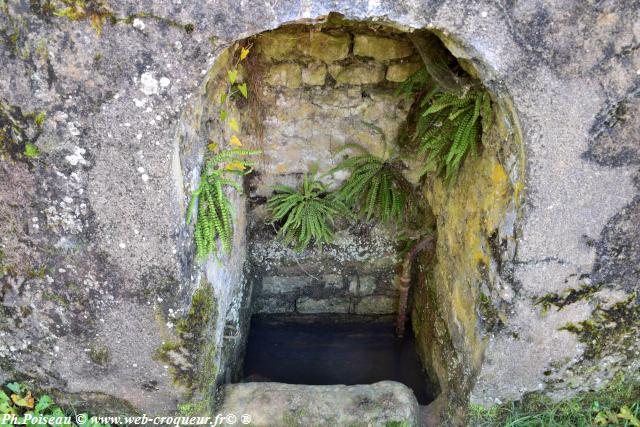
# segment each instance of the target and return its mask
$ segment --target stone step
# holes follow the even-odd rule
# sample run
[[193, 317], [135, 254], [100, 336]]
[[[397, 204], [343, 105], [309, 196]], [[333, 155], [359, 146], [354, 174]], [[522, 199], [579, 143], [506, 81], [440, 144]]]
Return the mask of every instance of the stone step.
[[219, 412], [224, 415], [233, 414], [241, 423], [250, 420], [247, 424], [253, 426], [285, 427], [300, 426], [396, 426], [411, 427], [419, 425], [419, 406], [412, 391], [403, 384], [392, 381], [384, 381], [373, 384], [348, 386], [342, 385], [302, 385], [266, 382], [231, 384], [225, 386], [223, 405]]

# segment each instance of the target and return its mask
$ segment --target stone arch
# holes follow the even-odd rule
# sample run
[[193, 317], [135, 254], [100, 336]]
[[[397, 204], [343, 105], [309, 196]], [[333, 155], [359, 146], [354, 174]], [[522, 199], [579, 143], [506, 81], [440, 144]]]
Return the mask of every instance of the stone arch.
[[[496, 106], [496, 127], [484, 142], [486, 146], [480, 157], [468, 160], [459, 182], [453, 189], [446, 189], [438, 179], [427, 180], [421, 192], [434, 210], [438, 237], [437, 260], [434, 264], [425, 258], [417, 263], [425, 282], [414, 287], [412, 316], [420, 357], [431, 378], [442, 393], [432, 407], [435, 414], [447, 407], [462, 408], [466, 403], [481, 369], [487, 334], [502, 324], [501, 312], [509, 305], [499, 290], [509, 286], [510, 264], [515, 256], [517, 220], [523, 195], [524, 161], [519, 124], [508, 94], [497, 79], [491, 65], [480, 59], [481, 55], [444, 32], [431, 29], [472, 76], [481, 80], [491, 92]], [[203, 274], [191, 276], [213, 285], [218, 317], [207, 329], [213, 342], [216, 371], [214, 384], [238, 381], [238, 366], [234, 364], [242, 353], [251, 311], [251, 296], [262, 289], [245, 276], [254, 272], [241, 269], [245, 261], [247, 216], [252, 214], [243, 198], [234, 196], [237, 204], [236, 249], [221, 265], [209, 260], [204, 267]], [[180, 119], [184, 130], [179, 152], [184, 188], [193, 190], [198, 178], [201, 159], [208, 140], [228, 139], [230, 135], [219, 120], [216, 104], [221, 81], [225, 80], [225, 64], [231, 60], [234, 44], [226, 44], [207, 74], [193, 107]], [[261, 75], [271, 89], [271, 101], [292, 95], [295, 90], [310, 90], [324, 85], [313, 81], [314, 64], [322, 63], [335, 86], [361, 91], [361, 86], [370, 88], [378, 82], [349, 81], [336, 81], [329, 68], [336, 59], [325, 51], [309, 54], [313, 46], [302, 47], [308, 51], [299, 54], [297, 45], [289, 46], [278, 38], [267, 53], [266, 66], [272, 68]], [[340, 23], [351, 38], [346, 53], [353, 52], [353, 29], [369, 25], [400, 35], [411, 29], [383, 20], [351, 20], [340, 18]], [[253, 134], [261, 126], [248, 113], [246, 104], [230, 112], [242, 118], [244, 128], [241, 139], [260, 145]], [[291, 23], [278, 28], [321, 31], [324, 18]], [[249, 189], [249, 196], [264, 198], [269, 185], [278, 174], [276, 166], [270, 165], [271, 170], [260, 190]], [[281, 165], [294, 164], [299, 175], [308, 164], [286, 158]], [[238, 331], [235, 342], [223, 339], [229, 330]], [[239, 40], [265, 41], [256, 34]], [[197, 271], [198, 267], [188, 258], [188, 269]], [[403, 61], [383, 61], [386, 67]], [[182, 197], [185, 207], [189, 190], [185, 190]], [[188, 240], [191, 234], [185, 228], [184, 235]], [[302, 68], [296, 64], [304, 56]], [[268, 259], [261, 258], [260, 263], [269, 263]], [[396, 124], [403, 126], [403, 118]]]

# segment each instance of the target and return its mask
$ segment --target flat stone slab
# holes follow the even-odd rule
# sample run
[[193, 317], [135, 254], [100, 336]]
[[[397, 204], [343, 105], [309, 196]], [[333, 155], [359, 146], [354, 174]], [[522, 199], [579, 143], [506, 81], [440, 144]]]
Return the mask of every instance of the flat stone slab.
[[338, 385], [320, 386], [298, 385], [279, 383], [251, 383], [231, 384], [224, 387], [225, 397], [220, 413], [225, 414], [233, 414], [240, 419], [244, 413], [251, 416], [251, 426], [368, 426], [389, 425], [418, 426], [419, 407], [415, 397], [410, 389], [404, 385], [393, 381], [384, 381], [369, 385], [356, 385], [352, 386]]

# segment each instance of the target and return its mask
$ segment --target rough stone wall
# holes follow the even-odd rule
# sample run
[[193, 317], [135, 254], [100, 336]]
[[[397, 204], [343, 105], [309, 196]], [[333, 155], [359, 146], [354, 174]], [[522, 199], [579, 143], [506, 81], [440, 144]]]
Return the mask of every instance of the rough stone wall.
[[420, 279], [416, 282], [412, 316], [418, 351], [433, 380], [439, 384], [441, 389], [440, 399], [464, 406], [482, 367], [487, 335], [503, 332], [515, 294], [510, 276], [516, 249], [516, 226], [522, 194], [522, 147], [518, 136], [514, 131], [516, 124], [513, 117], [497, 97], [494, 108], [495, 123], [490, 132], [483, 134], [482, 149], [480, 155], [468, 157], [457, 181], [449, 187], [438, 178], [427, 180], [423, 187], [423, 194], [435, 215], [437, 243], [434, 256], [424, 257], [419, 264], [421, 270]]
[[390, 236], [378, 227], [362, 226], [347, 228], [340, 232], [334, 242], [320, 250], [310, 249], [299, 254], [274, 241], [272, 232], [258, 239], [254, 238], [249, 246], [249, 266], [253, 282], [254, 304], [253, 312], [259, 313], [321, 314], [332, 313], [365, 315], [374, 314], [391, 314], [397, 311], [397, 292], [393, 285], [393, 274], [397, 258], [394, 243]]
[[[216, 316], [206, 327], [208, 336], [205, 348], [200, 350], [208, 360], [193, 369], [207, 369], [199, 374], [211, 385], [238, 380], [240, 366], [235, 362], [243, 350], [248, 319], [251, 291], [243, 274], [243, 267], [246, 255], [246, 198], [234, 191], [228, 192], [235, 214], [233, 250], [230, 254], [219, 254], [210, 257], [205, 261], [193, 259], [193, 226], [182, 225], [180, 238], [185, 256], [184, 263], [191, 273], [188, 279], [194, 288], [200, 286], [211, 287], [214, 299]], [[179, 182], [179, 189], [184, 189], [179, 200], [185, 216], [189, 195], [198, 187], [203, 166], [204, 154], [210, 143], [222, 144], [230, 139], [233, 132], [219, 117], [221, 108], [226, 109], [230, 118], [235, 118], [242, 127], [239, 137], [245, 139], [245, 132], [251, 125], [234, 101], [222, 107], [219, 102], [220, 96], [227, 91], [227, 74], [233, 60], [235, 45], [220, 54], [215, 63], [206, 73], [203, 83], [182, 115], [178, 123], [177, 139], [179, 143], [176, 154], [179, 162], [176, 178]]]
[[[299, 254], [275, 242], [274, 228], [263, 223], [270, 221], [264, 202], [272, 193], [274, 184], [298, 186], [303, 176], [315, 165], [320, 173], [329, 172], [346, 154], [337, 150], [349, 143], [359, 144], [374, 154], [384, 156], [397, 149], [396, 143], [411, 103], [396, 94], [397, 85], [420, 67], [416, 53], [405, 35], [388, 30], [381, 34], [375, 34], [363, 27], [334, 24], [328, 27], [292, 26], [259, 35], [254, 41], [264, 77], [258, 102], [266, 108], [262, 131], [263, 139], [254, 143], [264, 149], [264, 157], [250, 186], [251, 205], [249, 215], [249, 268], [253, 277], [254, 311], [258, 313], [285, 313], [308, 314], [331, 313], [354, 314], [390, 314], [397, 311], [397, 292], [392, 281], [397, 259], [393, 231], [378, 225], [369, 226], [341, 223], [336, 241], [323, 249], [310, 248]], [[344, 177], [344, 171], [323, 179], [334, 188]]]
[[[163, 364], [153, 358], [168, 328], [160, 313], [185, 309], [194, 287], [182, 247], [183, 190], [178, 187], [175, 165], [179, 164], [176, 123], [220, 51], [233, 41], [298, 20], [314, 20], [336, 10], [351, 19], [379, 19], [405, 29], [431, 27], [454, 41], [453, 52], [475, 63], [480, 78], [493, 92], [508, 94], [521, 127], [526, 161], [525, 187], [511, 284], [514, 294], [502, 330], [484, 334], [486, 346], [473, 400], [485, 404], [517, 398], [527, 391], [541, 390], [559, 397], [600, 384], [617, 371], [637, 372], [638, 332], [637, 272], [638, 246], [638, 119], [631, 113], [638, 107], [640, 16], [638, 3], [607, 0], [595, 3], [577, 0], [516, 2], [444, 0], [361, 1], [257, 1], [248, 6], [217, 0], [202, 4], [161, 1], [109, 1], [114, 24], [106, 20], [99, 36], [88, 18], [72, 21], [54, 16], [39, 1], [3, 1], [0, 16], [0, 96], [4, 104], [20, 108], [25, 123], [31, 112], [46, 112], [41, 134], [27, 129], [24, 134], [43, 152], [35, 162], [1, 160], [2, 310], [0, 316], [0, 381], [26, 375], [44, 386], [82, 394], [83, 401], [111, 396], [142, 410], [164, 413], [182, 396]], [[111, 361], [101, 366], [103, 352], [90, 349], [108, 347]], [[607, 337], [607, 347], [597, 348], [595, 339]], [[534, 304], [545, 296], [548, 306]], [[454, 326], [444, 322], [445, 333]]]

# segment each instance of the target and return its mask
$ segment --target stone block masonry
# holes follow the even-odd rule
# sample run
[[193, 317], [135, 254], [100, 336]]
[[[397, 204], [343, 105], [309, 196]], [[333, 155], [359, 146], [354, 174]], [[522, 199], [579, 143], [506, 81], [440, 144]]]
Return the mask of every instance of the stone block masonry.
[[391, 282], [391, 271], [383, 270], [364, 275], [352, 274], [326, 274], [318, 277], [304, 276], [264, 276], [255, 288], [254, 307], [254, 313], [267, 314], [285, 313], [296, 314], [344, 314], [377, 315], [392, 314], [397, 311], [397, 292]]
[[353, 52], [356, 56], [370, 57], [379, 61], [384, 61], [408, 57], [414, 53], [414, 49], [409, 41], [370, 35], [356, 35], [355, 38]]
[[318, 31], [295, 31], [284, 29], [263, 34], [256, 39], [257, 50], [267, 65], [267, 84], [274, 87], [289, 88], [297, 88], [301, 86], [322, 86], [329, 83], [326, 78], [328, 72], [333, 82], [341, 86], [375, 85], [386, 82], [395, 83], [402, 82], [421, 67], [421, 63], [410, 41], [399, 34], [384, 36], [368, 34], [356, 34], [341, 32], [326, 33]]

